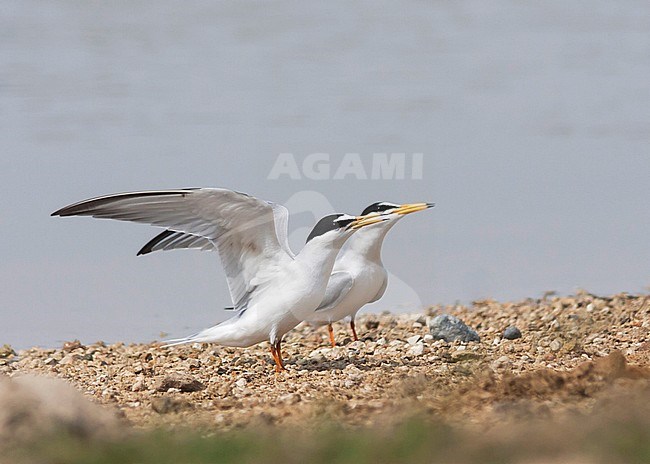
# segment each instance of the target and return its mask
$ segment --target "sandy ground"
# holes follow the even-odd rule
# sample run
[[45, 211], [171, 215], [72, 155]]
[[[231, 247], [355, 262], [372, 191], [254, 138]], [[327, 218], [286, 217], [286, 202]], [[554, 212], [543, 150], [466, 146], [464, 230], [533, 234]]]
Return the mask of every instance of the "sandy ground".
[[[288, 371], [276, 375], [266, 343], [249, 349], [226, 348], [207, 344], [168, 348], [155, 344], [133, 345], [97, 343], [85, 346], [73, 341], [57, 349], [0, 350], [0, 374], [38, 373], [66, 379], [89, 398], [112, 409], [136, 427], [200, 425], [218, 430], [257, 424], [303, 425], [307, 420], [331, 420], [350, 425], [373, 425], [391, 423], [415, 415], [486, 430], [508, 421], [527, 417], [560, 418], [564, 415], [591, 411], [595, 404], [622, 393], [648, 391], [650, 360], [650, 296], [617, 295], [604, 298], [585, 293], [569, 297], [553, 297], [509, 303], [478, 301], [471, 306], [432, 307], [423, 315], [363, 315], [356, 322], [362, 341], [352, 342], [345, 323], [335, 325], [339, 347], [330, 348], [325, 328], [298, 327], [286, 337], [283, 349]], [[463, 344], [431, 339], [427, 325], [432, 316], [445, 313], [455, 315], [477, 331], [482, 341]], [[512, 340], [503, 339], [503, 330], [516, 325], [523, 337]]]

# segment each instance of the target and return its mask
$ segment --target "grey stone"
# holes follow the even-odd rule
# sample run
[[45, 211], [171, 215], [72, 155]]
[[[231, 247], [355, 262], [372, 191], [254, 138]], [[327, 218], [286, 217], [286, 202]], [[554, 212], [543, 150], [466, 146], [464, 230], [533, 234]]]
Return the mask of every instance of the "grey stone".
[[517, 327], [513, 326], [508, 326], [503, 333], [503, 338], [510, 340], [513, 340], [518, 339], [522, 337], [522, 333], [521, 332]]
[[430, 334], [435, 338], [443, 340], [447, 342], [459, 341], [462, 342], [480, 342], [480, 338], [476, 331], [470, 328], [461, 320], [451, 315], [445, 314], [434, 317], [429, 323]]

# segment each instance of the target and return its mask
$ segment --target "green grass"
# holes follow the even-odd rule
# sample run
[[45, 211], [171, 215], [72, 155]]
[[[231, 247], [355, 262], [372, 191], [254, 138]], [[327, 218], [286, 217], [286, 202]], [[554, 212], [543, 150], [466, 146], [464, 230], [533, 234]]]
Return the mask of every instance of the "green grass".
[[333, 423], [300, 429], [277, 427], [268, 427], [221, 432], [192, 430], [168, 431], [159, 430], [129, 433], [125, 439], [89, 441], [69, 436], [43, 438], [28, 445], [11, 449], [0, 462], [52, 464], [120, 464], [251, 463], [347, 463], [352, 464], [375, 463], [504, 463], [543, 458], [548, 462], [562, 462], [564, 457], [589, 457], [589, 462], [626, 463], [650, 462], [650, 419], [640, 415], [626, 420], [579, 418], [560, 424], [541, 423], [504, 427], [490, 433], [464, 430], [419, 419], [414, 419], [395, 427], [355, 429], [340, 427]]

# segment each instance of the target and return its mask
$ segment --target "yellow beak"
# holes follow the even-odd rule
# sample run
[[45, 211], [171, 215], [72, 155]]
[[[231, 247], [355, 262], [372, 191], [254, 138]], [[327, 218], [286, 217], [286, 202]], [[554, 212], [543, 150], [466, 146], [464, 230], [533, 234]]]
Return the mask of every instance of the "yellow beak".
[[396, 209], [391, 211], [391, 214], [396, 214], [405, 215], [425, 210], [433, 207], [436, 205], [433, 203], [415, 203], [413, 204], [405, 204]]
[[356, 217], [356, 219], [349, 227], [354, 230], [357, 230], [363, 227], [374, 224], [382, 222], [388, 220], [388, 218], [382, 216], [374, 212], [367, 215], [363, 216]]

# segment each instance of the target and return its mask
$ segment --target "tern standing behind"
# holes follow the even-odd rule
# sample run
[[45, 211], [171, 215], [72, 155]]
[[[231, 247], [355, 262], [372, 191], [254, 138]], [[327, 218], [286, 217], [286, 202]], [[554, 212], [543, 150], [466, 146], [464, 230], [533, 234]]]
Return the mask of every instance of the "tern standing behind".
[[282, 337], [317, 308], [323, 298], [336, 257], [345, 241], [358, 229], [385, 220], [377, 215], [367, 218], [338, 214], [325, 217], [316, 226], [317, 233], [298, 255], [292, 254], [287, 241], [288, 211], [282, 206], [226, 189], [200, 188], [126, 193], [103, 196], [73, 204], [54, 212], [53, 216], [87, 216], [143, 223], [163, 227], [187, 240], [207, 241], [218, 250], [225, 270], [233, 303], [238, 313], [231, 319], [186, 338], [173, 341], [173, 344], [196, 342], [213, 342], [228, 346], [245, 347], [269, 340], [277, 372], [284, 369], [281, 352]]
[[385, 236], [394, 225], [407, 214], [431, 208], [434, 204], [425, 203], [398, 205], [386, 202], [371, 204], [361, 215], [388, 215], [388, 220], [361, 230], [349, 239], [337, 257], [324, 299], [314, 313], [308, 316], [305, 320], [313, 324], [327, 324], [331, 345], [336, 347], [332, 323], [350, 316], [350, 324], [354, 340], [358, 340], [355, 324], [355, 316], [360, 309], [367, 304], [377, 301], [384, 295], [388, 282], [388, 275], [381, 259], [381, 250]]

